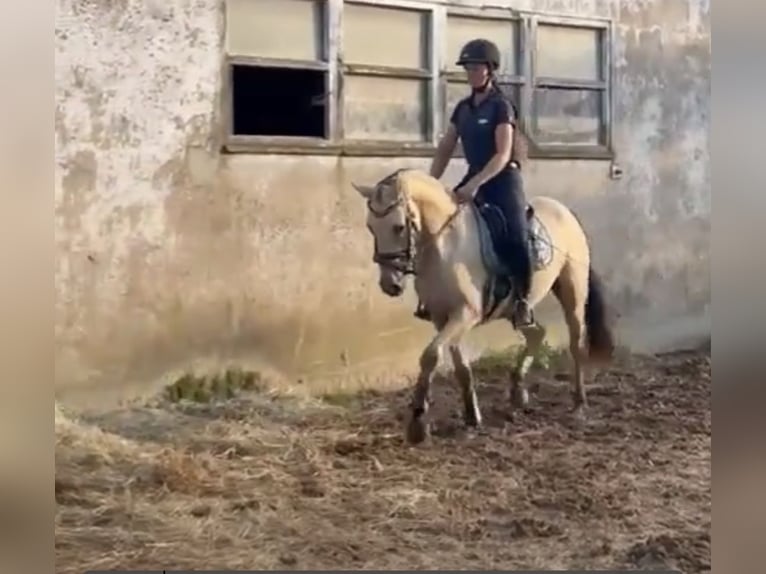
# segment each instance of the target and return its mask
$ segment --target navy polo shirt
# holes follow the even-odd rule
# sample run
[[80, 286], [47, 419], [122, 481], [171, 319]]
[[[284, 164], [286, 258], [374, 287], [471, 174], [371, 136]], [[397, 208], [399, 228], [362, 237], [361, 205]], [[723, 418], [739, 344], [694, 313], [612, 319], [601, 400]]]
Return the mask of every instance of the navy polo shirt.
[[[495, 130], [498, 125], [509, 123], [516, 128], [517, 115], [514, 107], [509, 100], [498, 88], [494, 87], [485, 99], [475, 105], [472, 94], [458, 102], [452, 114], [450, 121], [455, 125], [457, 133], [461, 141], [464, 154], [469, 167], [466, 179], [481, 171], [495, 154], [497, 150], [495, 142]], [[489, 188], [506, 181], [511, 174], [511, 160], [502, 171], [484, 184], [481, 188]]]

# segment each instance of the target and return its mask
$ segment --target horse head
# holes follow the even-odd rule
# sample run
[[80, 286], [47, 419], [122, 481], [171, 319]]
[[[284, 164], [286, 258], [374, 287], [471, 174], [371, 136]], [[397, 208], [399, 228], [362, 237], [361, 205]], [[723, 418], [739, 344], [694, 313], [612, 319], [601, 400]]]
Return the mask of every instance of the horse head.
[[382, 291], [392, 297], [400, 296], [405, 290], [407, 276], [415, 273], [416, 242], [420, 229], [420, 213], [412, 199], [403, 189], [399, 177], [402, 170], [398, 170], [373, 185], [360, 185], [352, 183], [353, 188], [366, 200], [368, 211], [366, 225], [373, 237], [374, 243], [373, 261], [379, 266], [379, 284]]

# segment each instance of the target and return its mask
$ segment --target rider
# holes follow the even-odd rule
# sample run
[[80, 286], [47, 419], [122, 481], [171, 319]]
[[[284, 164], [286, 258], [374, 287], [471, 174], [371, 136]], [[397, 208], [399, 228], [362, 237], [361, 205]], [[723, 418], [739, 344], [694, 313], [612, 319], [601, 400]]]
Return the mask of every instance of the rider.
[[[526, 199], [524, 195], [520, 160], [523, 154], [520, 148], [524, 143], [516, 131], [517, 117], [514, 105], [501, 91], [495, 80], [495, 73], [500, 65], [500, 52], [495, 44], [485, 39], [475, 39], [464, 45], [456, 63], [466, 70], [468, 82], [472, 89], [471, 95], [458, 102], [451, 116], [449, 125], [439, 144], [429, 172], [438, 179], [442, 176], [460, 138], [469, 170], [453, 192], [460, 203], [472, 200], [497, 206], [503, 213], [508, 223], [504, 249], [498, 255], [503, 258], [513, 277], [516, 296], [514, 318], [517, 326], [528, 325], [532, 320], [527, 298], [530, 290], [532, 267], [527, 241]], [[428, 312], [420, 302], [414, 316], [424, 319], [430, 318]]]

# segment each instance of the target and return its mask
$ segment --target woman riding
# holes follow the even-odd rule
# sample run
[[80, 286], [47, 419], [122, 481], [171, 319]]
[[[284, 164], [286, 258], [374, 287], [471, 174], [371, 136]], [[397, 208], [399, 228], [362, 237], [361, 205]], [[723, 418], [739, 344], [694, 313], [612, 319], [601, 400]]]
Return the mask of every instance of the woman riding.
[[[527, 300], [532, 276], [531, 256], [528, 250], [528, 237], [525, 199], [520, 164], [522, 140], [518, 137], [516, 108], [501, 91], [496, 82], [495, 74], [500, 65], [500, 52], [495, 44], [485, 39], [474, 39], [464, 46], [456, 63], [465, 69], [472, 93], [457, 104], [451, 116], [449, 125], [439, 144], [429, 172], [437, 179], [442, 176], [460, 138], [469, 170], [453, 192], [457, 201], [461, 203], [473, 200], [480, 204], [489, 203], [499, 207], [507, 221], [507, 233], [502, 251], [498, 253], [512, 274], [515, 295], [514, 320], [517, 327], [530, 324], [532, 320]], [[424, 319], [430, 318], [428, 312], [420, 302], [414, 316]]]

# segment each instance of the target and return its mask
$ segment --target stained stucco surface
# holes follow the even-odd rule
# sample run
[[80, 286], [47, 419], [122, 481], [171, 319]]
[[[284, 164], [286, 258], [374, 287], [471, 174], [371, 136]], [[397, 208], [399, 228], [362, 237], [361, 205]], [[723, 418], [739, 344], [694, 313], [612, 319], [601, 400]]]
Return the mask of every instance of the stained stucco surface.
[[[418, 351], [430, 331], [409, 318], [413, 300], [391, 301], [378, 291], [362, 204], [349, 185], [350, 180], [372, 181], [399, 165], [428, 166], [427, 161], [271, 156], [220, 156], [219, 99], [222, 58], [222, 6], [218, 0], [115, 1], [109, 2], [59, 0], [56, 31], [56, 295], [57, 385], [62, 386], [153, 376], [202, 356], [221, 354], [260, 355], [283, 367], [342, 364], [374, 358], [383, 346], [391, 352]], [[709, 277], [710, 183], [708, 138], [710, 83], [710, 1], [674, 0], [564, 2], [528, 0], [514, 5], [565, 14], [611, 16], [616, 19], [615, 142], [623, 179], [609, 179], [609, 161], [537, 161], [527, 167], [527, 193], [558, 196], [577, 210], [592, 237], [596, 262], [623, 313], [644, 318], [703, 314], [710, 300]], [[456, 161], [444, 178], [456, 182], [463, 170]]]

